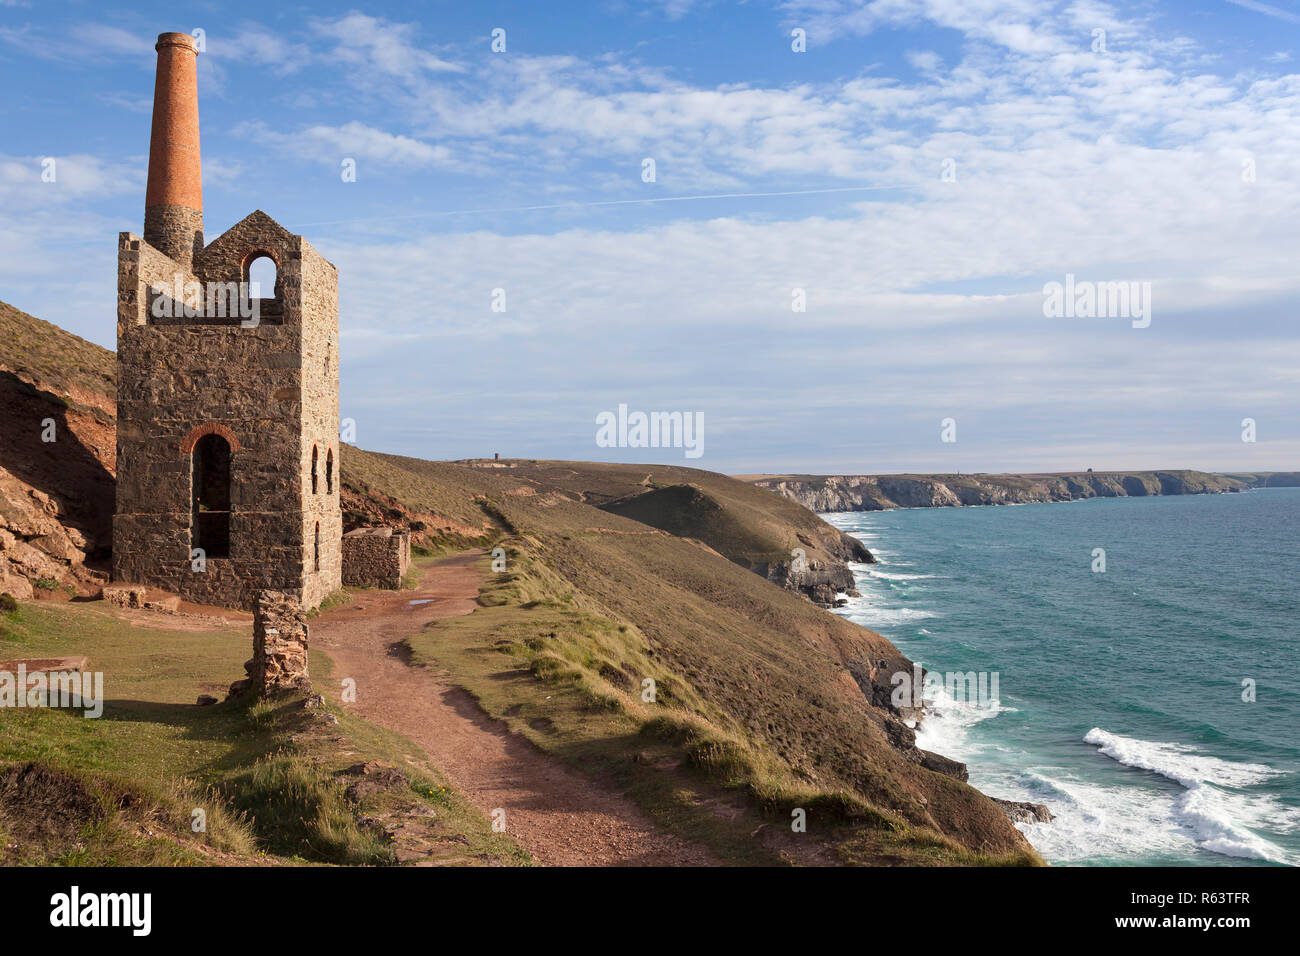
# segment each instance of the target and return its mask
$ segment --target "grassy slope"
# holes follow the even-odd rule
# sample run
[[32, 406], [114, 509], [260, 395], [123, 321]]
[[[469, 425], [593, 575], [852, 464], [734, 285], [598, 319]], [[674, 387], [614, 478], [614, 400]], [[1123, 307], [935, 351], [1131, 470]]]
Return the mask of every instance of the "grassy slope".
[[[591, 770], [617, 774], [662, 818], [690, 818], [689, 833], [708, 822], [683, 810], [723, 797], [780, 818], [796, 806], [809, 809], [809, 825], [842, 848], [858, 844], [863, 861], [975, 860], [961, 848], [985, 848], [984, 862], [1034, 858], [997, 806], [972, 788], [906, 760], [886, 737], [900, 726], [863, 696], [888, 687], [888, 674], [909, 664], [890, 643], [739, 567], [710, 548], [604, 511], [510, 471], [444, 465], [420, 475], [424, 481], [452, 481], [511, 532], [508, 572], [484, 598], [490, 606], [466, 619], [442, 623], [410, 641], [417, 654], [451, 670], [494, 716], [504, 717], [542, 746]], [[401, 459], [371, 455], [371, 483], [399, 501], [413, 474]], [[694, 797], [653, 782], [659, 767], [678, 765], [693, 772]], [[639, 694], [645, 677], [656, 679], [660, 692], [656, 704], [647, 707]], [[390, 483], [381, 482], [380, 461], [392, 469]], [[757, 488], [759, 502], [781, 501]], [[724, 831], [715, 837], [724, 845], [735, 836]]]
[[[249, 627], [172, 630], [161, 617], [144, 626], [115, 617], [101, 603], [61, 604], [29, 602], [0, 617], [0, 658], [88, 654], [93, 669], [103, 671], [106, 706], [100, 719], [52, 709], [0, 708], [0, 765], [38, 761], [63, 778], [50, 784], [47, 801], [26, 811], [17, 798], [30, 802], [30, 794], [0, 791], [0, 862], [100, 865], [241, 864], [284, 861], [350, 864], [394, 863], [394, 851], [382, 833], [358, 825], [359, 812], [380, 818], [420, 803], [435, 815], [449, 848], [439, 862], [527, 862], [513, 841], [491, 833], [489, 826], [406, 741], [331, 707], [339, 723], [311, 716], [296, 698], [273, 704], [226, 703], [202, 708], [193, 703], [197, 691], [215, 692], [240, 674], [251, 645]], [[369, 759], [404, 767], [412, 779], [410, 794], [380, 793], [354, 807], [344, 796], [343, 768]], [[190, 825], [194, 807], [207, 811], [207, 831], [195, 834]], [[329, 671], [329, 660], [314, 651], [311, 666], [318, 680]], [[74, 811], [89, 793], [92, 804]]]
[[115, 395], [116, 368], [114, 353], [0, 301], [0, 366], [41, 387], [60, 395], [78, 394], [102, 396], [113, 402]]
[[804, 548], [809, 560], [838, 561], [853, 548], [842, 533], [802, 507], [786, 501], [773, 504], [763, 490], [716, 473], [677, 466], [511, 460], [506, 468], [476, 468], [520, 485], [531, 484], [541, 491], [564, 491], [587, 503], [678, 535], [699, 539], [730, 559], [750, 567], [789, 561], [793, 548]]

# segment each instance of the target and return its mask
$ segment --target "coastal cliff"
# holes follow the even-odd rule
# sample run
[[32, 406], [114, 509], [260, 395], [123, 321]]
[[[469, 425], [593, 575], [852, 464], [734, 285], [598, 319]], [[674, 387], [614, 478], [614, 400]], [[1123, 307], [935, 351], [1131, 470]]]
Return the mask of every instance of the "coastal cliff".
[[[338, 474], [347, 523], [405, 526], [424, 555], [491, 548], [503, 571], [477, 558], [484, 581], [474, 613], [442, 623], [432, 641], [411, 637], [412, 662], [425, 653], [494, 718], [561, 760], [580, 759], [594, 774], [616, 770], [650, 815], [680, 818], [685, 809], [727, 860], [892, 865], [1041, 863], [1002, 805], [969, 786], [963, 764], [917, 746], [913, 711], [893, 702], [894, 676], [917, 666], [885, 637], [820, 608], [854, 587], [849, 563], [872, 560], [865, 546], [793, 501], [724, 475], [676, 466], [505, 459], [438, 463], [340, 446]], [[113, 501], [114, 355], [16, 310], [0, 306], [0, 403], [16, 424], [0, 446], [0, 591], [11, 597], [0, 610], [0, 651], [24, 653], [14, 635], [75, 592], [85, 563], [102, 565], [81, 589], [87, 598], [107, 579], [98, 529], [108, 526]], [[150, 784], [185, 769], [178, 763], [137, 762], [127, 753], [120, 771]], [[808, 840], [780, 841], [776, 821], [798, 809], [813, 822]], [[192, 679], [204, 690], [230, 677], [214, 656], [196, 661]], [[49, 646], [58, 653], [85, 653], [85, 633], [59, 625]], [[150, 681], [159, 680], [153, 657], [127, 654], [123, 664]], [[54, 418], [60, 440], [48, 444], [23, 425]], [[138, 637], [130, 620], [122, 646], [152, 646], [157, 630]], [[194, 720], [223, 719], [226, 712], [212, 707]]]
[[870, 511], [900, 508], [1019, 504], [1067, 501], [1087, 498], [1230, 493], [1285, 483], [1289, 477], [1278, 474], [1225, 475], [1186, 470], [1161, 471], [1010, 475], [975, 475], [746, 476], [753, 485], [777, 492], [815, 512]]

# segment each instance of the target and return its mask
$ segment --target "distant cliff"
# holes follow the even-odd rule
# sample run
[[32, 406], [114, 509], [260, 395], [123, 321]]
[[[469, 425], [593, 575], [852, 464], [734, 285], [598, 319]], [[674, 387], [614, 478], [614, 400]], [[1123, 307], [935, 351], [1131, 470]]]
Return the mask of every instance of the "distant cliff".
[[906, 507], [951, 507], [967, 505], [995, 505], [1066, 501], [1083, 498], [1228, 493], [1254, 488], [1296, 484], [1294, 473], [1226, 475], [1182, 470], [1138, 472], [1091, 472], [1068, 474], [989, 475], [753, 476], [746, 478], [757, 486], [773, 490], [815, 512], [870, 511]]

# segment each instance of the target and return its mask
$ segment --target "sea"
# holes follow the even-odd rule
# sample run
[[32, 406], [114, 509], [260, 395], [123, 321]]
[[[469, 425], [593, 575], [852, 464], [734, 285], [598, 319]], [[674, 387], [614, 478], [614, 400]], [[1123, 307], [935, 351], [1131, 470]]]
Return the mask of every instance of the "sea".
[[[883, 635], [931, 673], [917, 745], [967, 763], [971, 783], [990, 796], [1046, 804], [1055, 820], [1018, 826], [1049, 864], [1090, 866], [1300, 865], [1300, 487], [1214, 495], [1088, 499], [1061, 503], [834, 513], [822, 517], [867, 545], [880, 563], [852, 565], [862, 597], [850, 599], [838, 613]], [[970, 674], [986, 675], [981, 695]]]

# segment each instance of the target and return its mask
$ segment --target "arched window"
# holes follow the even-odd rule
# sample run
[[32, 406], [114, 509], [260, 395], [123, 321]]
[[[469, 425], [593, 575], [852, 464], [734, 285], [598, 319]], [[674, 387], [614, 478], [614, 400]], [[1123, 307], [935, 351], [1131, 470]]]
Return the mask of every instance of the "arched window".
[[333, 475], [334, 461], [332, 447], [327, 451], [325, 472], [326, 484], [326, 490], [328, 494], [333, 494]]
[[314, 548], [313, 571], [319, 572], [320, 568], [320, 523], [316, 521], [314, 536]]
[[313, 495], [318, 493], [318, 448], [313, 445], [311, 461], [311, 492]]
[[192, 505], [191, 548], [201, 548], [206, 558], [222, 558], [230, 556], [231, 486], [231, 447], [227, 440], [219, 434], [206, 434], [195, 443], [191, 458]]
[[277, 297], [276, 287], [277, 275], [277, 270], [275, 261], [267, 255], [260, 255], [249, 263], [247, 280], [249, 284], [249, 298], [256, 299], [273, 299]]

